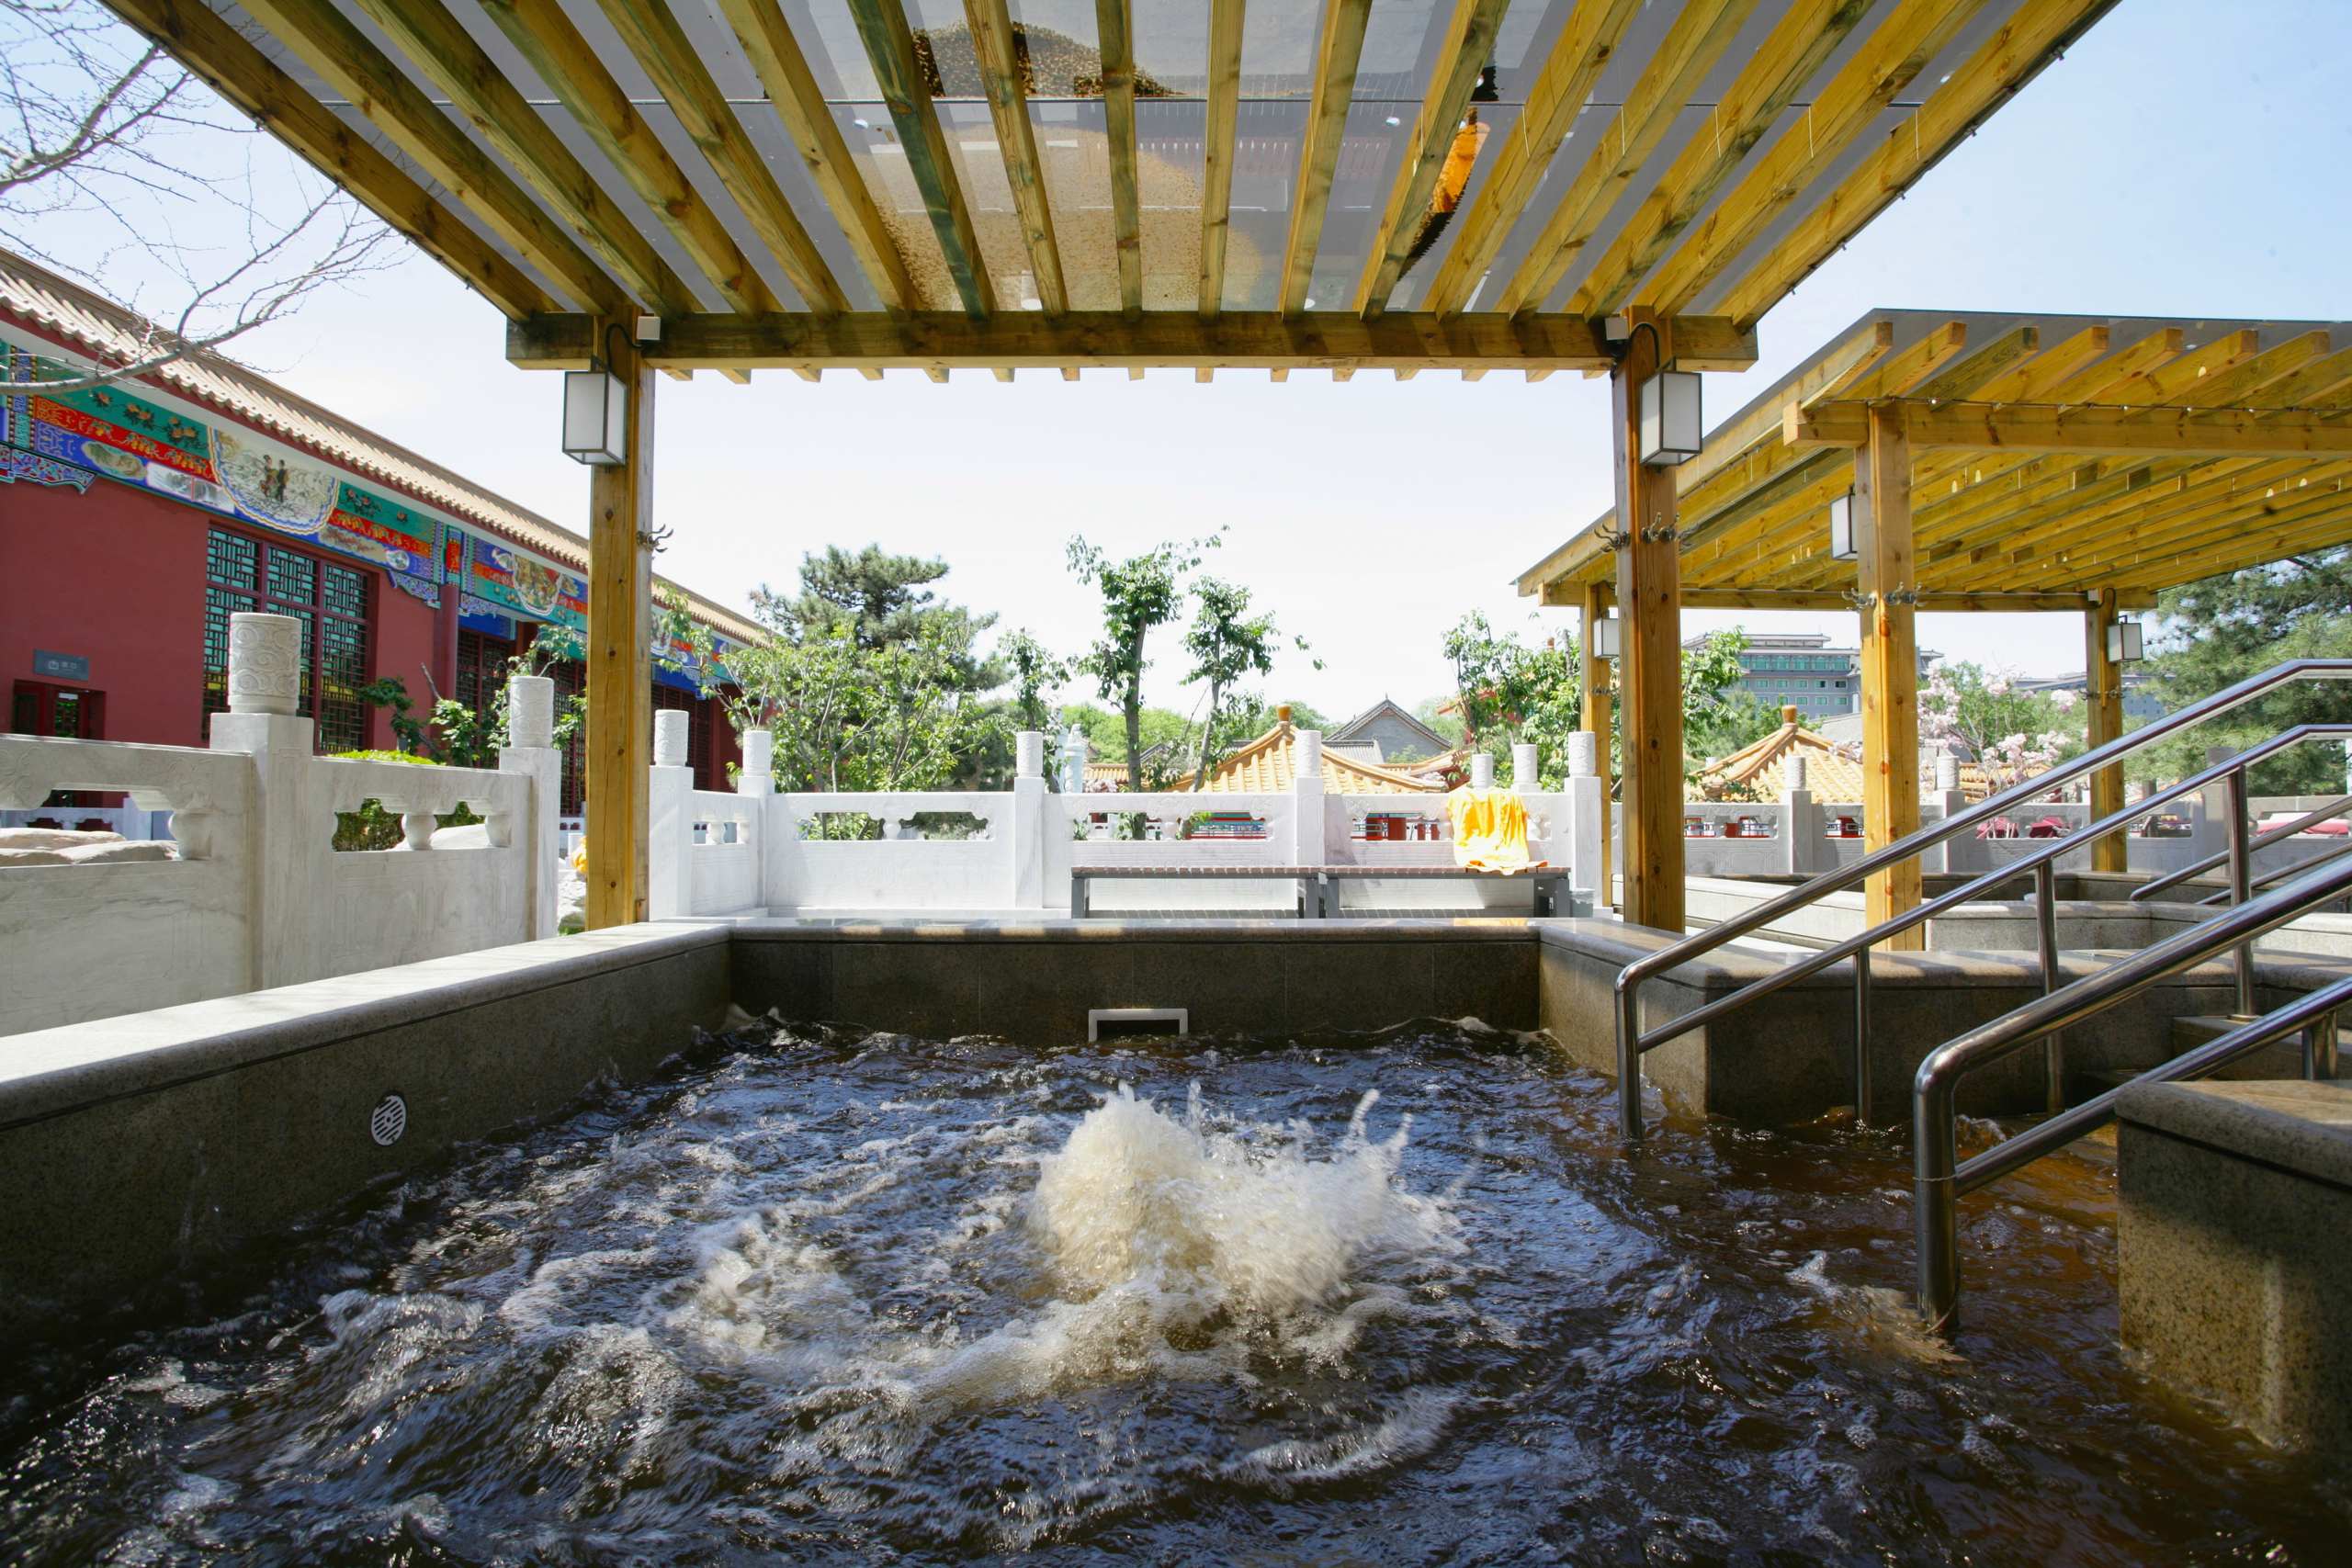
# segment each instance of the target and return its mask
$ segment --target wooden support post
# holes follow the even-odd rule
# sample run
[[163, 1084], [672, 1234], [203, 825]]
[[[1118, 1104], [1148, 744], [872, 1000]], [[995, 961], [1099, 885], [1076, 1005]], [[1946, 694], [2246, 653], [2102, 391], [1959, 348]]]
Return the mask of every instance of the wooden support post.
[[[2094, 749], [2122, 735], [2121, 668], [2109, 654], [2109, 632], [2117, 621], [2118, 593], [2110, 587], [2095, 592], [2092, 604], [2084, 613], [2086, 645], [2086, 746]], [[2094, 771], [2089, 781], [2089, 813], [2095, 820], [2122, 809], [2125, 785], [2120, 764]], [[2120, 831], [2094, 841], [2091, 848], [2092, 871], [2121, 873], [2128, 869], [2128, 841]]]
[[1680, 935], [1684, 929], [1684, 739], [1680, 686], [1679, 558], [1675, 470], [1642, 465], [1639, 453], [1639, 389], [1672, 355], [1667, 323], [1636, 308], [1623, 355], [1611, 375], [1617, 514], [1624, 537], [1618, 547], [1617, 600], [1624, 618], [1619, 671], [1622, 717], [1623, 913], [1627, 922]]
[[619, 332], [599, 333], [614, 355], [611, 369], [624, 385], [628, 407], [625, 464], [592, 468], [585, 758], [586, 900], [583, 923], [593, 930], [646, 919], [650, 694], [650, 544], [654, 420], [654, 378]]
[[[1904, 408], [1894, 404], [1871, 407], [1866, 442], [1855, 453], [1858, 588], [1867, 600], [1861, 611], [1860, 666], [1863, 708], [1866, 848], [1873, 852], [1916, 831], [1919, 824], [1917, 695], [1918, 660], [1916, 627], [1914, 545], [1910, 499], [1911, 463]], [[1872, 925], [1914, 908], [1921, 902], [1922, 869], [1916, 857], [1869, 878], [1866, 887], [1866, 917]], [[1923, 949], [1925, 930], [1915, 927], [1884, 944], [1891, 948]]]
[[1615, 904], [1611, 870], [1612, 853], [1610, 827], [1610, 785], [1612, 770], [1611, 750], [1612, 715], [1610, 688], [1611, 662], [1595, 656], [1595, 627], [1605, 615], [1610, 592], [1604, 583], [1588, 582], [1582, 588], [1581, 705], [1580, 727], [1593, 734], [1596, 741], [1596, 769], [1600, 781], [1600, 868], [1595, 897], [1597, 906]]

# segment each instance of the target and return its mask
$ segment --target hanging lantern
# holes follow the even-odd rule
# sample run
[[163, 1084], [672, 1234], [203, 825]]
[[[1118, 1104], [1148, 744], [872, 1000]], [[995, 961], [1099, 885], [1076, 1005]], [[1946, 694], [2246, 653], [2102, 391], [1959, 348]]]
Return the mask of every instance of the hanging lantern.
[[1700, 375], [1693, 372], [1661, 370], [1644, 382], [1640, 389], [1639, 425], [1641, 463], [1655, 467], [1676, 467], [1697, 457], [1704, 442]]
[[1829, 506], [1830, 558], [1839, 560], [1852, 560], [1859, 558], [1855, 532], [1855, 493], [1850, 491], [1832, 500]]
[[627, 462], [627, 406], [624, 383], [598, 362], [588, 369], [563, 374], [562, 451], [576, 461], [592, 466], [617, 466]]
[[1597, 660], [1612, 660], [1620, 657], [1622, 643], [1622, 621], [1614, 615], [1605, 615], [1596, 619], [1591, 629], [1592, 656]]
[[2117, 620], [2107, 627], [2107, 645], [2108, 656], [2112, 662], [2137, 661], [2143, 659], [2143, 626], [2137, 620]]

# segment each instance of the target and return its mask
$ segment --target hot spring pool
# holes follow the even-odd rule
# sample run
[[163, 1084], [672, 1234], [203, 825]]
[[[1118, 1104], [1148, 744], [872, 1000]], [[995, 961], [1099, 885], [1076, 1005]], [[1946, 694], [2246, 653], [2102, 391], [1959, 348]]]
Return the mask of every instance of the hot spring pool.
[[1635, 1159], [1617, 1148], [1608, 1088], [1529, 1039], [1436, 1023], [1323, 1041], [1183, 1041], [1062, 1049], [763, 1028], [699, 1047], [661, 1085], [604, 1094], [578, 1112], [293, 1236], [267, 1286], [200, 1326], [150, 1326], [14, 1357], [0, 1398], [0, 1537], [12, 1561], [621, 1562], [963, 1561], [1007, 1551], [1057, 1562], [1116, 1552], [1149, 1562], [2338, 1562], [2352, 1509], [2342, 1488], [2143, 1383], [2115, 1352], [2110, 1174], [2068, 1158], [1970, 1213], [1970, 1332], [1946, 1350], [1909, 1325], [1906, 1164], [1894, 1141], [1832, 1127], [1782, 1135], [1668, 1123]]

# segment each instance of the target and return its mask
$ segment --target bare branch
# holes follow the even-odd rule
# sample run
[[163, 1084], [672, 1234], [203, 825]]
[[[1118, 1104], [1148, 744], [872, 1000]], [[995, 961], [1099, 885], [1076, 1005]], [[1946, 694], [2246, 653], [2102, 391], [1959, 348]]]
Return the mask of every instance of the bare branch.
[[[189, 355], [213, 349], [288, 315], [320, 289], [396, 263], [402, 254], [382, 224], [329, 182], [261, 135], [254, 125], [93, 0], [0, 0], [0, 242], [115, 300], [145, 320], [113, 344], [83, 345], [100, 369], [46, 381], [0, 365], [0, 392], [37, 387], [56, 393], [149, 374]], [[169, 295], [158, 310], [141, 302], [148, 294]]]

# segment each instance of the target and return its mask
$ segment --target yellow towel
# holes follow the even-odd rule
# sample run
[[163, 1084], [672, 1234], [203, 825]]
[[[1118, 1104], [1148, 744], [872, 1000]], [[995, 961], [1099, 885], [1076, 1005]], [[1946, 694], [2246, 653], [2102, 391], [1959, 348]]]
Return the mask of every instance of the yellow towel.
[[1451, 792], [1447, 798], [1456, 863], [1468, 869], [1510, 873], [1542, 867], [1545, 863], [1530, 860], [1527, 840], [1527, 816], [1523, 803], [1515, 792], [1496, 789], [1476, 790], [1465, 786]]

